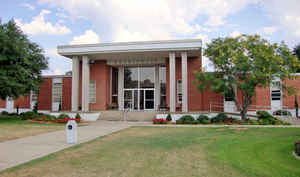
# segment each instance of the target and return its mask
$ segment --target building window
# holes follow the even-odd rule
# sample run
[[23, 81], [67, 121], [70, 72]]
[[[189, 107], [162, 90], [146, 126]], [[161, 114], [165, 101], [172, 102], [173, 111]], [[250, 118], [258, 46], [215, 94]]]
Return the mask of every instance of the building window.
[[177, 101], [180, 105], [182, 102], [182, 80], [177, 80]]
[[166, 67], [162, 66], [163, 67], [160, 67], [159, 75], [160, 85], [160, 105], [161, 107], [165, 107], [167, 106], [166, 99]]
[[36, 92], [32, 91], [31, 94], [31, 101], [36, 102], [38, 101], [38, 96]]
[[271, 99], [274, 100], [281, 100], [281, 91], [279, 90], [272, 90], [271, 95]]
[[54, 83], [53, 86], [53, 102], [61, 102], [62, 94], [62, 83]]
[[118, 104], [118, 68], [116, 68], [112, 67], [112, 86], [111, 90], [112, 88], [111, 93], [112, 94], [111, 97], [112, 95], [111, 101], [112, 105], [116, 107]]
[[94, 81], [90, 81], [89, 86], [89, 103], [96, 103], [96, 82]]
[[227, 93], [226, 91], [224, 96], [225, 100], [226, 101], [234, 101], [234, 91], [235, 90], [232, 89], [228, 90]]

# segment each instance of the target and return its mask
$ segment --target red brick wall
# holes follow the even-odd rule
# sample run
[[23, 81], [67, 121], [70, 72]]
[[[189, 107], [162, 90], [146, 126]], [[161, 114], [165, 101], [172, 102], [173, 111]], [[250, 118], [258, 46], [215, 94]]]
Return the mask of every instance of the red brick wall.
[[0, 99], [0, 108], [6, 108], [6, 100], [4, 100]]
[[23, 96], [19, 97], [20, 98], [14, 100], [14, 107], [15, 109], [18, 105], [20, 109], [21, 108], [29, 109], [30, 107], [30, 96]]
[[283, 102], [282, 100], [283, 106], [284, 106], [288, 108], [289, 109], [294, 109], [295, 107], [295, 96], [296, 96], [298, 103], [299, 105], [300, 103], [300, 98], [299, 94], [300, 88], [300, 76], [297, 76], [295, 80], [291, 80], [289, 79], [285, 80], [282, 84], [284, 84], [289, 87], [293, 87], [297, 89], [298, 91], [298, 95], [292, 95], [290, 97], [286, 91], [284, 91], [283, 96], [284, 94], [283, 98]]
[[65, 77], [63, 78], [62, 79], [62, 85], [63, 83], [62, 88], [62, 110], [71, 110], [71, 106], [72, 92], [72, 78], [70, 77]]
[[[188, 99], [188, 108], [190, 111], [203, 110], [204, 103], [203, 102], [203, 93], [202, 93], [198, 90], [197, 86], [194, 82], [195, 78], [195, 72], [197, 71], [201, 71], [202, 65], [202, 60], [201, 56], [193, 58], [188, 58]], [[181, 62], [179, 59], [180, 64], [181, 66]]]
[[[213, 92], [208, 90], [204, 91], [201, 93], [198, 89], [196, 84], [194, 84], [195, 76], [195, 71], [199, 71], [201, 70], [202, 60], [201, 56], [198, 57], [188, 58], [188, 107], [189, 111], [209, 110], [210, 106], [210, 102], [217, 102], [222, 104], [223, 106], [223, 97], [221, 94], [217, 94]], [[181, 77], [181, 58], [176, 58], [176, 89], [176, 106], [180, 106], [177, 103], [177, 80], [182, 78]], [[167, 103], [169, 106], [169, 60], [167, 57], [166, 62], [166, 95]], [[218, 110], [222, 109], [223, 111], [222, 107], [217, 109]]]
[[95, 63], [90, 65], [90, 81], [96, 81], [96, 103], [93, 103], [89, 104], [89, 109], [92, 110], [106, 110], [106, 105], [109, 104], [109, 100], [110, 94], [109, 95], [110, 87], [110, 68], [106, 63], [106, 61], [105, 61], [97, 60], [99, 61], [95, 61]]
[[38, 109], [41, 110], [52, 110], [52, 78], [44, 78], [44, 80], [40, 86], [38, 97]]

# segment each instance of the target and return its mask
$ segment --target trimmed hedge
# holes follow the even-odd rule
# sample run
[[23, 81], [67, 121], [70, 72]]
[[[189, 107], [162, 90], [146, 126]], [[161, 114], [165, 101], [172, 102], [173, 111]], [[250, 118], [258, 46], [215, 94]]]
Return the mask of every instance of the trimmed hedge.
[[300, 155], [300, 141], [296, 142], [295, 143], [295, 152], [299, 157]]
[[[177, 123], [175, 124], [196, 124], [195, 119], [190, 115], [185, 115], [183, 116], [175, 122]], [[198, 122], [197, 119], [196, 121]]]
[[66, 118], [70, 118], [69, 115], [65, 114], [61, 113], [63, 114], [61, 114], [56, 118], [61, 119]]

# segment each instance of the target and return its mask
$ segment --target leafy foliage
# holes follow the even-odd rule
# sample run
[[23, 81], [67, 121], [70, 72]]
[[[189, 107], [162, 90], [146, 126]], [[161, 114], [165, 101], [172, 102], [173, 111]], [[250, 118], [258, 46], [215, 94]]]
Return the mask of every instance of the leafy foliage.
[[286, 116], [292, 116], [291, 112], [287, 110], [277, 110], [273, 112], [273, 115], [276, 115], [283, 116], [281, 115]]
[[167, 121], [172, 121], [172, 118], [170, 114], [168, 114], [166, 118]]
[[227, 118], [228, 120], [228, 116], [227, 115], [223, 113], [219, 113], [218, 115], [211, 119], [211, 122], [214, 123], [221, 123], [225, 121]]
[[61, 113], [63, 114], [60, 114], [57, 118], [59, 119], [70, 118], [69, 115], [65, 114]]
[[178, 121], [177, 119], [176, 124], [194, 124], [195, 123], [195, 119], [190, 115], [186, 115], [182, 116]]
[[[252, 103], [252, 98], [255, 93], [255, 88], [260, 87], [266, 87], [270, 85], [275, 78], [279, 78], [283, 80], [287, 78], [292, 79], [295, 77], [290, 74], [296, 72], [300, 65], [298, 59], [292, 54], [287, 46], [282, 42], [280, 45], [276, 44], [271, 44], [266, 40], [257, 35], [242, 35], [235, 38], [230, 37], [213, 39], [211, 43], [207, 45], [207, 48], [204, 53], [214, 65], [216, 72], [196, 72], [196, 82], [200, 91], [208, 89], [223, 95], [227, 94], [231, 95], [236, 106], [241, 113], [242, 119], [246, 120], [246, 114], [248, 110], [248, 106]], [[287, 87], [283, 85], [283, 89], [287, 90], [288, 95], [295, 94], [296, 90], [292, 87]], [[236, 93], [238, 89], [241, 93], [242, 100], [239, 104]]]
[[79, 113], [76, 113], [75, 119], [81, 119], [81, 115], [80, 117]]
[[29, 112], [24, 112], [20, 114], [22, 120], [30, 120], [35, 119], [38, 115], [38, 114], [34, 112], [28, 111]]
[[35, 43], [31, 42], [23, 32], [18, 28], [13, 20], [12, 20], [5, 24], [0, 23], [0, 86], [0, 98], [4, 99], [7, 97], [12, 97], [16, 98], [21, 95], [25, 95], [33, 91], [38, 91], [39, 85], [42, 81], [41, 74], [41, 70], [47, 69], [47, 60], [43, 54], [43, 50]]

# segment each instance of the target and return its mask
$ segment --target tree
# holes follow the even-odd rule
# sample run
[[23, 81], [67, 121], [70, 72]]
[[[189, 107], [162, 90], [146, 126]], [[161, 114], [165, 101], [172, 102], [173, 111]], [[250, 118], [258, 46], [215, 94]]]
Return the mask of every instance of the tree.
[[300, 60], [300, 42], [293, 50], [293, 54], [296, 55], [299, 60]]
[[72, 76], [72, 71], [68, 71], [64, 74], [67, 76]]
[[13, 20], [11, 20], [5, 24], [0, 23], [0, 87], [0, 98], [4, 99], [7, 97], [11, 97], [16, 98], [22, 95], [26, 95], [32, 91], [38, 91], [39, 85], [42, 81], [41, 74], [41, 70], [46, 69], [48, 64], [47, 60], [43, 54], [43, 50], [35, 43], [31, 42], [23, 32], [18, 28]]
[[[299, 61], [300, 59], [300, 42], [293, 50], [293, 54], [298, 58]], [[300, 69], [298, 69], [297, 72], [300, 72]]]
[[[300, 65], [297, 59], [283, 42], [280, 45], [276, 44], [270, 44], [267, 40], [263, 39], [258, 35], [242, 35], [235, 38], [228, 37], [226, 38], [218, 38], [213, 40], [207, 47], [204, 53], [214, 65], [216, 72], [196, 72], [196, 82], [199, 90], [202, 91], [206, 89], [209, 89], [217, 93], [226, 94], [230, 94], [232, 97], [236, 107], [240, 112], [242, 119], [245, 120], [248, 109], [248, 106], [252, 104], [252, 99], [255, 94], [255, 88], [260, 87], [268, 87], [276, 78], [285, 79], [292, 79], [295, 77], [290, 73], [293, 73], [298, 69]], [[293, 87], [289, 87], [282, 85], [283, 89], [287, 90], [288, 94], [293, 94], [297, 91]], [[241, 91], [241, 102], [239, 103], [237, 96], [237, 90]]]

